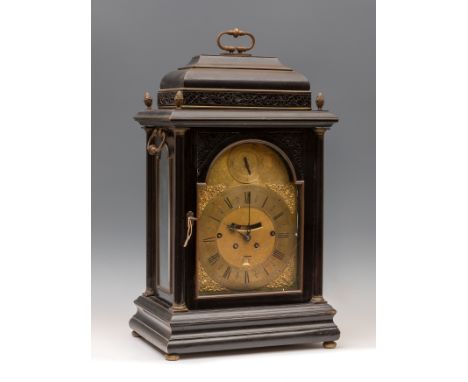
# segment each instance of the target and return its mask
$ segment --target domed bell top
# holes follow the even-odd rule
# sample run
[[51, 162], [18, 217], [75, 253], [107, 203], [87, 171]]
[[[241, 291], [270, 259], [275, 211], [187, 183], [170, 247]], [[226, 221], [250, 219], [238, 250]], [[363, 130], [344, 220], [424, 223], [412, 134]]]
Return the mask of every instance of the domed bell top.
[[[235, 29], [220, 33], [217, 38], [217, 45], [228, 52], [217, 55], [197, 55], [186, 65], [165, 75], [161, 81], [158, 96], [158, 105], [159, 109], [170, 108], [176, 108], [176, 95], [180, 90], [183, 100], [182, 108], [258, 108], [293, 109], [311, 110], [310, 84], [306, 77], [280, 62], [278, 58], [253, 56], [245, 53], [253, 47], [255, 40], [252, 34]], [[250, 37], [253, 41], [249, 47], [224, 45], [221, 41], [225, 34], [231, 35], [235, 38], [242, 36]]]

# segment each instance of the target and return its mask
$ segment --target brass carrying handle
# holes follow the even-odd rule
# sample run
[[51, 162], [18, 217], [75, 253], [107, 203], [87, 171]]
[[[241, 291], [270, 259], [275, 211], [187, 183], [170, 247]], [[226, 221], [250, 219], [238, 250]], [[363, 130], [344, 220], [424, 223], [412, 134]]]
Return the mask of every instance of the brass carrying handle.
[[[147, 144], [146, 149], [149, 155], [159, 155], [160, 152], [165, 142], [166, 136], [165, 132], [161, 129], [154, 129], [148, 140]], [[155, 144], [157, 139], [158, 141], [159, 139], [159, 144], [157, 145]]]
[[[236, 51], [241, 54], [252, 49], [255, 45], [255, 38], [252, 33], [243, 31], [238, 28], [227, 30], [220, 33], [217, 36], [216, 42], [220, 49], [224, 50], [231, 54]], [[251, 41], [250, 46], [246, 47], [241, 45], [239, 46], [225, 45], [221, 43], [221, 39], [223, 35], [230, 35], [237, 39], [240, 36], [246, 36], [250, 37]]]

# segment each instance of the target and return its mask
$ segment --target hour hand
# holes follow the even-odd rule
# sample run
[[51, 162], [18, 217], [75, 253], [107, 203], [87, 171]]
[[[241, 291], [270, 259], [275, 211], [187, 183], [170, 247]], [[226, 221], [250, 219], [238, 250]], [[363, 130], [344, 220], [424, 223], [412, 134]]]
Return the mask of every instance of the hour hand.
[[251, 237], [249, 233], [248, 232], [246, 233], [242, 232], [244, 231], [239, 228], [243, 226], [232, 223], [228, 225], [227, 226], [230, 231], [231, 231], [239, 233], [246, 241], [250, 241]]
[[247, 170], [249, 175], [251, 175], [251, 171], [247, 157], [243, 157], [244, 164]]

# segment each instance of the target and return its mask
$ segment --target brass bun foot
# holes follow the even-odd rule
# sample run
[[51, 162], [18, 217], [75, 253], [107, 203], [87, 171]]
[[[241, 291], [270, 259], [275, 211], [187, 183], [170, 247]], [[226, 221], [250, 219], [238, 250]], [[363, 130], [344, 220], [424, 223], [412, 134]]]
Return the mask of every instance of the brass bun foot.
[[166, 354], [165, 357], [166, 360], [169, 361], [176, 361], [180, 359], [180, 355], [176, 354]]
[[337, 345], [335, 341], [327, 341], [323, 342], [323, 348], [328, 349], [332, 349], [336, 348]]
[[142, 337], [135, 331], [133, 331], [131, 332], [133, 337]]

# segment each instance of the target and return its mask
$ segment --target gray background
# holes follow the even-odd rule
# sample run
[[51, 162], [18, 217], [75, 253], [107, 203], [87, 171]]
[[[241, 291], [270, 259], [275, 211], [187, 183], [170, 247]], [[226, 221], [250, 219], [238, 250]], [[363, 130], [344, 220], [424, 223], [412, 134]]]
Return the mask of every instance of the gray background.
[[277, 57], [309, 78], [313, 92], [323, 91], [326, 107], [338, 115], [341, 121], [326, 135], [325, 202], [325, 269], [324, 296], [338, 311], [336, 321], [342, 331], [341, 348], [375, 347], [375, 3], [371, 0], [235, 0], [200, 0], [196, 1], [158, 0], [93, 0], [92, 5], [92, 341], [94, 357], [120, 359], [154, 359], [154, 350], [141, 341], [136, 341], [129, 335], [128, 320], [134, 311], [132, 300], [145, 289], [145, 137], [132, 116], [143, 107], [143, 91], [148, 90], [155, 96], [161, 77], [166, 73], [187, 63], [192, 56], [202, 53], [219, 53], [214, 39], [218, 32], [237, 26], [254, 34], [257, 40], [253, 54]]

